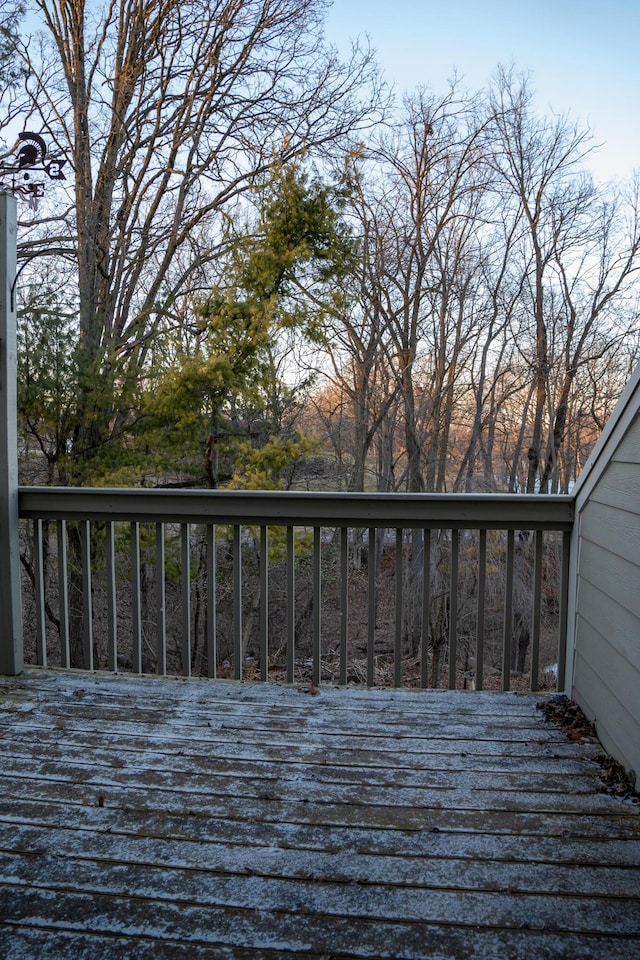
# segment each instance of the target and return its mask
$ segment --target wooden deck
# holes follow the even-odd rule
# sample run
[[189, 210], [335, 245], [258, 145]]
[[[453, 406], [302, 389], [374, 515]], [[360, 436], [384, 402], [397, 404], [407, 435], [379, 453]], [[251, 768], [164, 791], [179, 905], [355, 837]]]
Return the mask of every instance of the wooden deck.
[[640, 806], [600, 793], [594, 746], [568, 742], [562, 730], [543, 721], [534, 697], [490, 694], [387, 692], [322, 689], [318, 696], [285, 687], [31, 671], [17, 679], [0, 678], [0, 956], [6, 960], [157, 960], [161, 958], [362, 958], [631, 960], [640, 957]]

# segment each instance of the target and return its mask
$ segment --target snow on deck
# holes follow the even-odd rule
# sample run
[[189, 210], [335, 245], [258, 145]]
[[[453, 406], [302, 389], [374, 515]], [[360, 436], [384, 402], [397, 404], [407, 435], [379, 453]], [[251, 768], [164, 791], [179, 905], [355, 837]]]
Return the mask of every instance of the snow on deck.
[[29, 670], [22, 678], [0, 678], [0, 955], [6, 960], [157, 960], [161, 958], [426, 958], [438, 960], [640, 958], [640, 806], [599, 793], [598, 745], [569, 742], [561, 729], [544, 721], [530, 695], [322, 689], [317, 696], [290, 687]]

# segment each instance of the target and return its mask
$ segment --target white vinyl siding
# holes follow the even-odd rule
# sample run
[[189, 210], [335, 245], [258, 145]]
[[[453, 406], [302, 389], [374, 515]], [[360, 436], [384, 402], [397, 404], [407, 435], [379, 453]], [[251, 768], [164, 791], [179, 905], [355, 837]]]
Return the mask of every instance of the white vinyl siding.
[[636, 774], [636, 784], [640, 786], [640, 414], [640, 386], [636, 372], [631, 391], [627, 391], [598, 450], [587, 466], [576, 500], [577, 535], [574, 539], [574, 549], [578, 550], [575, 613], [573, 646], [574, 650], [572, 696], [590, 719], [595, 720], [598, 735], [605, 749]]

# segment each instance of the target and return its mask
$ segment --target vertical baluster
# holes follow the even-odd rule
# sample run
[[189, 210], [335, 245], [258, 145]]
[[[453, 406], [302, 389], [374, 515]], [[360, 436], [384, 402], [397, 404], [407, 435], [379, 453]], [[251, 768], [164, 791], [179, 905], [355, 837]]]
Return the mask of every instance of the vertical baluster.
[[459, 547], [459, 530], [453, 529], [451, 533], [451, 551], [449, 629], [449, 665], [448, 686], [452, 691], [456, 688], [457, 642], [457, 623], [458, 589]]
[[504, 626], [503, 635], [503, 690], [507, 692], [510, 688], [511, 654], [513, 625], [513, 595], [514, 573], [514, 531], [510, 529], [507, 533], [507, 542], [505, 586]]
[[34, 524], [33, 544], [34, 558], [35, 592], [36, 624], [36, 663], [42, 666], [47, 666], [46, 627], [44, 564], [43, 519], [35, 519]]
[[260, 529], [260, 599], [259, 622], [260, 650], [260, 676], [262, 681], [268, 681], [269, 635], [269, 623], [268, 619], [269, 603], [269, 528], [263, 524]]
[[217, 564], [216, 549], [216, 527], [209, 523], [206, 528], [206, 558], [207, 604], [207, 643], [208, 677], [214, 679], [217, 675], [217, 646], [216, 573]]
[[533, 585], [533, 605], [531, 659], [530, 670], [530, 688], [532, 692], [538, 691], [541, 610], [542, 567], [543, 545], [543, 530], [535, 530]]
[[344, 527], [340, 529], [340, 644], [339, 683], [346, 686], [348, 674], [348, 619], [349, 615], [348, 602], [348, 580], [349, 576], [348, 557], [348, 528]]
[[182, 605], [182, 636], [181, 641], [182, 663], [183, 676], [191, 676], [191, 588], [190, 565], [191, 561], [190, 550], [190, 527], [189, 523], [182, 523], [181, 528], [181, 568], [182, 572], [181, 581]]
[[374, 683], [375, 647], [375, 636], [377, 601], [376, 592], [377, 588], [376, 573], [377, 532], [376, 528], [369, 528], [368, 539], [368, 623], [367, 650], [367, 685], [371, 687]]
[[83, 614], [83, 644], [84, 668], [88, 670], [94, 670], [93, 641], [92, 600], [92, 581], [91, 560], [90, 527], [89, 521], [80, 521], [81, 560], [82, 568], [82, 592]]
[[321, 587], [321, 527], [314, 527], [313, 542], [313, 560], [312, 583], [313, 613], [312, 636], [312, 656], [313, 660], [312, 671], [312, 679], [314, 684], [319, 684], [321, 680]]
[[108, 669], [113, 672], [117, 672], [117, 619], [116, 596], [115, 559], [115, 541], [114, 524], [111, 520], [105, 523], [105, 548], [106, 570], [107, 616], [108, 662]]
[[287, 625], [287, 682], [292, 683], [294, 679], [295, 653], [295, 549], [294, 526], [287, 526], [286, 553], [286, 605], [287, 615], [286, 619]]
[[157, 619], [156, 630], [156, 674], [166, 676], [167, 668], [166, 623], [165, 574], [165, 556], [164, 523], [156, 523], [156, 615]]
[[397, 528], [395, 536], [395, 629], [394, 652], [394, 687], [400, 687], [402, 683], [402, 641], [403, 597], [403, 529]]
[[566, 678], [566, 662], [568, 615], [569, 581], [569, 571], [571, 536], [571, 532], [565, 531], [562, 536], [562, 549], [560, 595], [559, 624], [558, 653], [557, 688], [558, 692], [565, 692]]
[[141, 596], [140, 542], [140, 527], [138, 522], [131, 522], [130, 527], [131, 544], [130, 548], [131, 562], [132, 627], [132, 669], [134, 673], [141, 674], [143, 669], [142, 660], [142, 629]]
[[487, 530], [479, 530], [478, 567], [477, 628], [476, 653], [476, 673], [475, 684], [476, 690], [483, 690], [484, 653], [485, 609], [486, 581], [487, 543]]
[[427, 688], [429, 683], [428, 672], [428, 654], [430, 623], [431, 589], [431, 569], [430, 565], [431, 547], [431, 530], [426, 528], [423, 532], [423, 568], [422, 601], [421, 644], [421, 687]]
[[70, 668], [70, 649], [69, 626], [67, 555], [67, 545], [66, 524], [65, 520], [57, 520], [58, 575], [59, 601], [59, 628], [61, 648], [61, 667]]
[[242, 679], [242, 571], [241, 538], [241, 529], [240, 525], [233, 525], [233, 632], [234, 654], [234, 677], [237, 681]]

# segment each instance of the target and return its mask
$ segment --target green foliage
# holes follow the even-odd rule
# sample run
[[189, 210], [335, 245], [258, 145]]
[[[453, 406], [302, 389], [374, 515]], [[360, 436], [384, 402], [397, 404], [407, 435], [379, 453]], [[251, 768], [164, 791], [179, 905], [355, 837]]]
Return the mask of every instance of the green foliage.
[[146, 401], [146, 442], [174, 453], [190, 450], [196, 476], [204, 474], [210, 487], [229, 483], [254, 489], [276, 489], [310, 448], [309, 442], [296, 435], [290, 419], [296, 403], [296, 389], [286, 384], [279, 372], [279, 352], [286, 337], [321, 341], [324, 316], [336, 308], [337, 298], [329, 282], [352, 267], [355, 246], [341, 214], [346, 192], [342, 186], [334, 188], [308, 176], [298, 164], [278, 168], [263, 185], [255, 189], [256, 212], [252, 223], [230, 223], [226, 237], [229, 258], [224, 277], [205, 300], [195, 304], [195, 340], [187, 346], [173, 343], [173, 362], [151, 378]]
[[[66, 298], [66, 292], [46, 284], [27, 287], [19, 313], [17, 337], [18, 355], [18, 425], [21, 438], [21, 471], [24, 481], [84, 485], [136, 485], [149, 470], [149, 453], [135, 444], [136, 419], [139, 415], [139, 398], [133, 385], [123, 376], [116, 360], [105, 363], [102, 375], [93, 375], [92, 407], [81, 410], [79, 399], [84, 393], [79, 387], [82, 377], [77, 314]], [[80, 437], [82, 428], [94, 421], [102, 422], [103, 441], [88, 452], [85, 439]], [[42, 474], [36, 451], [45, 458], [46, 474]], [[117, 413], [112, 402], [114, 395], [118, 400]]]
[[271, 437], [261, 448], [255, 449], [247, 440], [238, 444], [233, 476], [228, 486], [234, 489], [261, 490], [276, 490], [290, 484], [295, 468], [311, 453], [317, 450], [318, 442], [306, 437], [293, 438], [283, 437]]
[[77, 373], [74, 350], [77, 337], [75, 318], [64, 311], [53, 290], [45, 288], [29, 296], [25, 306], [20, 312], [18, 327], [18, 413], [20, 429], [24, 436], [34, 442], [45, 457], [50, 473], [56, 467], [64, 472], [64, 462], [71, 448], [76, 412], [76, 391]]
[[15, 84], [24, 73], [24, 69], [16, 57], [15, 48], [20, 22], [24, 14], [24, 4], [13, 0], [0, 0], [0, 71], [2, 78], [2, 85], [10, 86]]
[[[312, 178], [295, 163], [275, 171], [268, 183], [259, 191], [260, 207], [258, 232], [238, 248], [238, 273], [244, 288], [263, 303], [275, 296], [284, 304], [304, 287], [307, 293], [316, 285], [328, 283], [337, 276], [345, 274], [354, 265], [355, 247], [351, 232], [342, 217], [343, 208], [347, 198], [347, 189], [343, 183], [335, 187], [324, 184], [317, 178]], [[294, 317], [301, 319], [295, 310]]]
[[299, 164], [290, 164], [272, 172], [268, 181], [255, 190], [257, 213], [254, 225], [231, 224], [227, 235], [231, 256], [224, 283], [216, 286], [207, 300], [198, 306], [198, 314], [208, 328], [215, 347], [224, 353], [231, 350], [245, 362], [260, 355], [283, 329], [292, 329], [314, 339], [321, 339], [323, 317], [337, 306], [337, 295], [329, 283], [352, 269], [355, 256], [355, 244], [342, 214], [347, 192], [345, 185], [329, 186], [303, 172]]

